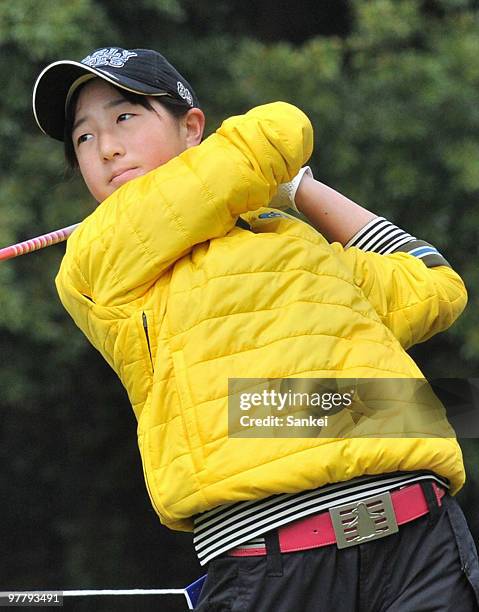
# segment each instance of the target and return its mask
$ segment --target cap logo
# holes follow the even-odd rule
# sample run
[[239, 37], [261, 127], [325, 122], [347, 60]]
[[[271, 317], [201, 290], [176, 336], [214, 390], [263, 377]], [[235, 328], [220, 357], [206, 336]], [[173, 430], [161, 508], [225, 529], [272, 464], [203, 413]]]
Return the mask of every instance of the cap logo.
[[135, 57], [138, 55], [133, 52], [116, 48], [106, 48], [94, 52], [83, 59], [81, 62], [82, 63], [91, 67], [107, 66], [111, 66], [115, 68], [122, 68], [131, 57]]
[[179, 80], [177, 83], [177, 90], [180, 97], [187, 101], [190, 106], [193, 106], [193, 97], [191, 93], [188, 88], [186, 88]]

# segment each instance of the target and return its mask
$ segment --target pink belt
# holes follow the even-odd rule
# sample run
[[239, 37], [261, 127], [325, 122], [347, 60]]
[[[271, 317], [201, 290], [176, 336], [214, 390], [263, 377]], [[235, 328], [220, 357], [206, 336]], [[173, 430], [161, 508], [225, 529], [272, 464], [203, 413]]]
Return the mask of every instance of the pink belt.
[[[398, 531], [398, 526], [414, 520], [428, 513], [429, 508], [420, 483], [416, 483], [390, 493], [385, 493], [350, 503], [338, 506], [327, 511], [298, 520], [278, 528], [280, 552], [293, 552], [334, 544], [340, 548], [344, 548], [383, 537]], [[257, 556], [266, 554], [265, 546], [247, 548], [239, 546], [227, 552], [227, 556]], [[439, 506], [445, 493], [443, 489], [431, 483]]]

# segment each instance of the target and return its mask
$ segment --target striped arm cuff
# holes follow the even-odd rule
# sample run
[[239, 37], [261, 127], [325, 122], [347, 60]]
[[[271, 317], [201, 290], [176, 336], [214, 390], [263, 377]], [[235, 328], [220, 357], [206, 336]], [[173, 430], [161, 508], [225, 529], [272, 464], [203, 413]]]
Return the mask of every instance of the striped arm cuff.
[[436, 248], [428, 243], [413, 236], [396, 226], [382, 217], [377, 217], [371, 221], [354, 235], [345, 246], [345, 248], [354, 247], [358, 248], [364, 251], [375, 252], [384, 255], [396, 252], [406, 252], [422, 260], [428, 268], [443, 265], [450, 266], [446, 259], [442, 256]]

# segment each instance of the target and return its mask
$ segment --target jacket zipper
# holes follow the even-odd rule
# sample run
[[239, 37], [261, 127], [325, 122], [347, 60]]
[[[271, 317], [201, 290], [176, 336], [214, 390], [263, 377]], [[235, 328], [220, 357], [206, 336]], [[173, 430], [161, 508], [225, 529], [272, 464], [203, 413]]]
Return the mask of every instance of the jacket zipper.
[[[155, 503], [151, 490], [148, 475], [148, 470], [146, 464], [147, 460], [146, 455], [142, 462], [143, 466], [144, 478], [149, 497], [151, 501], [153, 507], [158, 515], [161, 516], [159, 511]], [[147, 317], [145, 312], [142, 312], [142, 321], [146, 339], [151, 366], [153, 373], [154, 369], [151, 348], [148, 327], [148, 322]], [[148, 432], [144, 432], [143, 436], [146, 438]]]
[[145, 312], [143, 312], [142, 315], [143, 326], [146, 338], [147, 345], [148, 349], [152, 371], [154, 371], [154, 370], [151, 347], [150, 342], [149, 336], [148, 325], [147, 317]]

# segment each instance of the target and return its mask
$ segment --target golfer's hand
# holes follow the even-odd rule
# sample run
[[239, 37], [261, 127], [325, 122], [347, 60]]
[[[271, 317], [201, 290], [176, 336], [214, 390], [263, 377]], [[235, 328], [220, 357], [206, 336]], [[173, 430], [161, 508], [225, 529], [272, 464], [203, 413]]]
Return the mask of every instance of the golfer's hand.
[[290, 182], [279, 185], [277, 192], [270, 202], [269, 206], [280, 210], [284, 210], [289, 208], [298, 211], [295, 202], [295, 195], [301, 181], [305, 178], [312, 178], [313, 177], [311, 169], [307, 166], [302, 168], [296, 176]]

